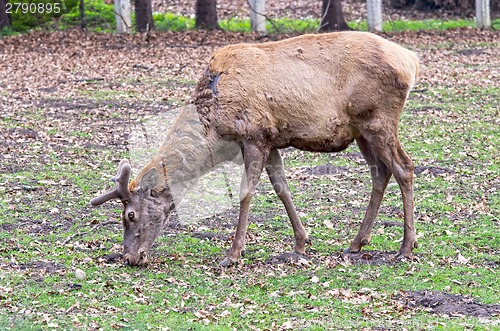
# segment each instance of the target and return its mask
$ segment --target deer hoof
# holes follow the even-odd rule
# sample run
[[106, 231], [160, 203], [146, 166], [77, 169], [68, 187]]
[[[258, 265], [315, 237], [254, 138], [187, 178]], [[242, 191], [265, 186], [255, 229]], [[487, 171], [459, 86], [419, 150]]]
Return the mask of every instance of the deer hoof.
[[225, 268], [223, 267], [228, 267], [234, 264], [235, 264], [236, 261], [232, 261], [229, 257], [226, 257], [224, 260], [219, 263], [219, 266]]
[[406, 250], [400, 249], [396, 255], [395, 254], [395, 258], [400, 259], [405, 258], [412, 259], [413, 256], [411, 250], [410, 251]]
[[356, 253], [360, 251], [362, 247], [368, 245], [370, 241], [370, 238], [363, 238], [361, 239], [355, 238], [351, 243], [349, 247], [343, 251], [346, 253]]
[[344, 249], [343, 252], [344, 253], [357, 253], [361, 250], [360, 249], [356, 250], [351, 249], [351, 247], [348, 247]]
[[414, 261], [419, 262], [420, 260], [419, 258], [411, 253], [405, 253], [401, 251], [397, 252], [393, 258], [393, 260], [397, 260], [403, 262]]

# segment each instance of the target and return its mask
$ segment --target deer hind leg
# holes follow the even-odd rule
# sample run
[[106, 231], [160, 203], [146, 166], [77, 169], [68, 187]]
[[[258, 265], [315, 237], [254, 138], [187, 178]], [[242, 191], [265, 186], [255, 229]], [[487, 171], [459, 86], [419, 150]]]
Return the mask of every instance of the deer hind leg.
[[357, 252], [361, 250], [362, 246], [367, 245], [370, 241], [372, 228], [387, 186], [391, 176], [391, 173], [387, 167], [378, 156], [376, 152], [367, 140], [361, 136], [355, 140], [370, 168], [372, 183], [372, 190], [370, 200], [365, 215], [358, 233], [351, 243], [349, 248], [345, 251], [353, 252]]
[[[404, 215], [404, 235], [399, 254], [410, 258], [413, 248], [417, 248], [416, 234], [414, 224], [414, 202], [413, 181], [414, 163], [403, 150], [395, 133], [393, 135], [389, 136], [381, 134], [379, 135], [373, 135], [369, 141], [377, 154], [395, 178], [400, 188], [403, 203]], [[392, 132], [398, 132], [396, 129]]]
[[245, 239], [250, 206], [251, 200], [262, 171], [269, 152], [260, 148], [254, 144], [247, 141], [245, 141], [242, 148], [245, 168], [245, 172], [243, 176], [240, 191], [240, 207], [238, 223], [232, 244], [227, 257], [219, 264], [222, 266], [229, 266], [237, 261], [245, 245]]
[[284, 170], [284, 167], [282, 159], [278, 150], [272, 150], [267, 160], [266, 166], [266, 170], [269, 176], [271, 182], [276, 193], [284, 205], [292, 225], [295, 239], [295, 252], [301, 254], [305, 254], [305, 245], [311, 243], [305, 230], [301, 222], [298, 217], [297, 213], [291, 198], [291, 193], [288, 186]]
[[413, 248], [417, 248], [418, 245], [416, 237], [416, 232], [414, 224], [414, 195], [413, 186], [414, 164], [412, 160], [408, 156], [397, 141], [396, 143], [394, 156], [391, 170], [400, 187], [403, 202], [404, 214], [404, 234], [403, 241], [399, 250], [399, 254], [406, 257], [411, 257]]

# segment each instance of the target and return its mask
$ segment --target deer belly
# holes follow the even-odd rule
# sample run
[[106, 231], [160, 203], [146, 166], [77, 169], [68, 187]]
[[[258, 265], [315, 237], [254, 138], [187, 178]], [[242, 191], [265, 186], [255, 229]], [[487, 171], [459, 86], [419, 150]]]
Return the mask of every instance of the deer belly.
[[346, 149], [351, 142], [357, 137], [359, 136], [359, 131], [350, 125], [343, 125], [335, 127], [335, 130], [325, 130], [328, 132], [320, 132], [323, 130], [313, 129], [303, 131], [293, 137], [290, 142], [290, 145], [296, 148], [307, 151], [316, 152], [338, 152]]

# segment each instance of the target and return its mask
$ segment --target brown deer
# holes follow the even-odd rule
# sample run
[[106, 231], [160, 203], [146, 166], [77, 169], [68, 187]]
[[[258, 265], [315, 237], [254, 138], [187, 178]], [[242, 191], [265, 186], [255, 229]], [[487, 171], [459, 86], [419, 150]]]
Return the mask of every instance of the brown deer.
[[[291, 146], [302, 150], [320, 152], [336, 152], [344, 150], [352, 141], [356, 141], [370, 168], [372, 179], [372, 191], [370, 201], [359, 231], [347, 250], [357, 252], [370, 242], [371, 232], [385, 190], [392, 174], [400, 186], [404, 210], [404, 236], [399, 252], [401, 256], [411, 256], [412, 250], [417, 244], [414, 223], [413, 174], [414, 164], [401, 147], [398, 137], [398, 122], [408, 95], [418, 76], [419, 70], [418, 58], [413, 52], [371, 33], [357, 32], [342, 32], [326, 34], [305, 35], [281, 41], [258, 44], [241, 44], [226, 46], [214, 53], [198, 84], [190, 106], [183, 110], [170, 129], [156, 156], [140, 172], [129, 184], [130, 166], [126, 160], [120, 162], [115, 188], [91, 201], [92, 205], [99, 205], [111, 199], [120, 199], [125, 207], [122, 216], [124, 228], [124, 258], [130, 265], [142, 265], [148, 262], [148, 252], [175, 206], [171, 187], [200, 176], [222, 161], [233, 159], [241, 149], [245, 170], [238, 222], [232, 245], [226, 258], [220, 265], [226, 266], [237, 261], [244, 247], [250, 203], [261, 172], [265, 168], [276, 192], [285, 207], [293, 227], [296, 253], [304, 254], [309, 238], [297, 215], [287, 183], [279, 150]], [[237, 148], [232, 147], [224, 142], [233, 142]]]

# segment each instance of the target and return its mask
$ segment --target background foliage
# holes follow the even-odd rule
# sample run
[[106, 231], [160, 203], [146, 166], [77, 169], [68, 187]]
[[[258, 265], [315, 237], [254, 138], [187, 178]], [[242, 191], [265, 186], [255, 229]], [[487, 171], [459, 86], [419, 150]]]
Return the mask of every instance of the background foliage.
[[[426, 5], [422, 11], [418, 7], [405, 0], [403, 4], [396, 1], [389, 3], [384, 3], [384, 31], [421, 30], [474, 26], [474, 5], [467, 4], [467, 10], [458, 10], [449, 6], [445, 3], [432, 6]], [[305, 4], [299, 2], [292, 4], [281, 2], [277, 4], [272, 0], [268, 0], [268, 12], [267, 29], [269, 33], [312, 32], [318, 30], [320, 17], [320, 10], [318, 6], [321, 2]], [[12, 30], [6, 30], [2, 33], [27, 31], [33, 29], [44, 29], [55, 30], [71, 28], [80, 26], [80, 14], [78, 0], [63, 0], [60, 14], [50, 13], [32, 14], [12, 13]], [[174, 4], [153, 1], [155, 28], [161, 31], [185, 31], [194, 28], [194, 3], [190, 1], [179, 1]], [[111, 32], [115, 30], [115, 17], [113, 4], [102, 0], [85, 0], [85, 9], [88, 28], [95, 31], [106, 31]], [[250, 32], [250, 23], [246, 6], [235, 6], [232, 1], [219, 1], [219, 8], [220, 26], [225, 30], [239, 32]], [[343, 3], [346, 17], [351, 28], [362, 30], [367, 30], [365, 1], [354, 0]], [[493, 29], [500, 29], [500, 19], [493, 5], [492, 25]], [[30, 0], [8, 0], [12, 3], [30, 3]], [[54, 0], [38, 0], [34, 3], [55, 3]], [[302, 15], [295, 14], [296, 12], [303, 13]]]

